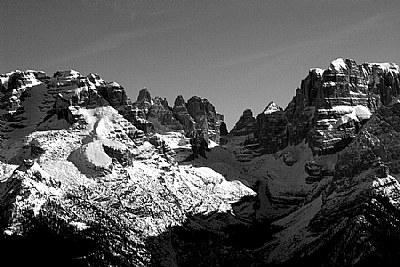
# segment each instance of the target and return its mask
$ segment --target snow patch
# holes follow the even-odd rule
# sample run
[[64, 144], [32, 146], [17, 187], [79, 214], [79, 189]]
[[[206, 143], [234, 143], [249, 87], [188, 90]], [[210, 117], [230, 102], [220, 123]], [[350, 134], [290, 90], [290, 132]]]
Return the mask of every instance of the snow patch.
[[280, 111], [282, 111], [282, 108], [276, 104], [276, 103], [272, 101], [273, 102], [270, 102], [264, 110], [263, 113], [266, 115], [274, 113]]
[[78, 71], [72, 70], [58, 70], [54, 75], [55, 78], [58, 79], [64, 79], [64, 80], [68, 79], [73, 80], [71, 79], [76, 79], [80, 77], [81, 77], [81, 75]]
[[394, 63], [369, 63], [373, 66], [377, 66], [385, 72], [392, 72], [398, 74], [400, 73], [400, 69], [399, 65], [398, 65]]
[[320, 76], [322, 76], [324, 71], [326, 70], [319, 68], [312, 68], [308, 71], [314, 73], [315, 73]]
[[71, 225], [75, 227], [80, 231], [88, 229], [90, 227], [87, 224], [80, 222], [73, 221], [69, 223]]
[[344, 58], [338, 58], [334, 60], [330, 63], [329, 69], [334, 71], [337, 72], [343, 72], [343, 70], [347, 70], [348, 68], [346, 64], [343, 59]]
[[97, 140], [84, 145], [83, 145], [78, 149], [72, 152], [68, 158], [68, 160], [72, 162], [78, 169], [85, 173], [92, 173], [94, 174], [96, 170], [108, 169], [112, 162], [112, 160], [104, 151], [101, 141]]

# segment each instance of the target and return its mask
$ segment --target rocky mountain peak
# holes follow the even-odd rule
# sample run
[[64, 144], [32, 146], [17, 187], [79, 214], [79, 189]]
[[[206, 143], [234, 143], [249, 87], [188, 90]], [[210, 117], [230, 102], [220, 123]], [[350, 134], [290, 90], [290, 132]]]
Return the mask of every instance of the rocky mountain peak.
[[137, 102], [146, 102], [151, 104], [152, 102], [151, 94], [150, 93], [148, 89], [146, 88], [144, 88], [139, 91], [139, 94], [137, 98]]
[[239, 120], [235, 125], [231, 131], [232, 134], [237, 136], [242, 135], [248, 135], [254, 133], [254, 132], [256, 121], [255, 117], [254, 117], [251, 109], [245, 109]]
[[[296, 95], [288, 105], [280, 119], [262, 116], [257, 117], [257, 124], [253, 132], [256, 137], [255, 142], [260, 143], [260, 149], [270, 146], [271, 142], [283, 144], [278, 147], [284, 147], [290, 144], [298, 144], [305, 139], [315, 153], [334, 153], [344, 148], [354, 137], [366, 119], [358, 120], [354, 114], [356, 109], [369, 118], [381, 105], [388, 105], [397, 99], [400, 93], [399, 66], [393, 63], [369, 63], [357, 64], [354, 60], [347, 58], [337, 58], [330, 63], [327, 69], [315, 68], [310, 69], [307, 77], [301, 82], [301, 86], [296, 91]], [[272, 101], [264, 111], [264, 115], [272, 114], [276, 111], [284, 111]], [[272, 136], [264, 133], [271, 131], [270, 121], [278, 122], [279, 127], [274, 130]], [[274, 136], [279, 136], [279, 142]], [[268, 137], [271, 141], [264, 139]], [[267, 147], [267, 151], [272, 151]], [[254, 148], [258, 149], [254, 144]]]
[[[349, 70], [352, 67], [350, 66], [356, 65], [354, 60], [350, 59], [337, 58], [331, 62], [328, 68], [328, 70], [336, 73], [342, 73]], [[353, 63], [355, 64], [352, 64]]]
[[271, 101], [264, 110], [263, 112], [265, 115], [274, 113], [275, 112], [283, 111], [284, 110], [273, 101]]
[[317, 76], [322, 77], [323, 73], [325, 70], [320, 68], [311, 68], [309, 71], [310, 74], [315, 75]]
[[175, 100], [174, 103], [174, 107], [178, 106], [180, 107], [184, 107], [186, 103], [182, 95], [178, 95]]
[[96, 86], [105, 86], [106, 84], [106, 82], [100, 77], [101, 76], [95, 73], [91, 73], [87, 75], [87, 77], [90, 83], [94, 84]]

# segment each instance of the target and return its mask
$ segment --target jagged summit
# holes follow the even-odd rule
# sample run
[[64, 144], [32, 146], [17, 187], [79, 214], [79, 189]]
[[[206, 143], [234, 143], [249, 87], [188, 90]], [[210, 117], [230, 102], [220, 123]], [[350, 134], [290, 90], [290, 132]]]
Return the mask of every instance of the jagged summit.
[[252, 109], [246, 109], [241, 116], [239, 120], [235, 125], [231, 132], [234, 135], [248, 135], [253, 133], [256, 121], [251, 110]]
[[[207, 135], [210, 134], [212, 140], [218, 142], [219, 134], [219, 126], [224, 117], [218, 114], [214, 106], [209, 103], [207, 99], [196, 97], [189, 99], [189, 104], [183, 103], [185, 107], [188, 105], [188, 113], [190, 119], [184, 119], [180, 121], [178, 111], [174, 114], [173, 107], [168, 107], [168, 102], [157, 97], [152, 99], [149, 89], [145, 88], [140, 91], [136, 102], [132, 102], [128, 97], [124, 88], [115, 81], [109, 82], [104, 81], [98, 74], [91, 73], [85, 76], [74, 70], [59, 70], [50, 78], [42, 72], [31, 71], [27, 72], [16, 71], [2, 76], [1, 80], [1, 84], [5, 89], [4, 94], [8, 87], [20, 90], [6, 96], [11, 104], [6, 104], [6, 109], [13, 112], [20, 108], [19, 98], [21, 97], [26, 87], [31, 87], [43, 83], [49, 88], [49, 92], [56, 101], [57, 108], [49, 111], [57, 114], [57, 116], [62, 116], [70, 123], [76, 123], [80, 115], [78, 110], [82, 107], [109, 104], [114, 108], [118, 110], [120, 114], [130, 121], [140, 130], [144, 132], [155, 131], [164, 131], [170, 128], [174, 130], [184, 129], [187, 136], [197, 129], [204, 131]], [[50, 97], [48, 101], [52, 101]]]
[[82, 76], [78, 71], [72, 70], [59, 70], [55, 72], [53, 76], [54, 78], [63, 79], [76, 79], [82, 77]]
[[87, 75], [87, 77], [91, 83], [92, 83], [96, 86], [101, 86], [106, 84], [106, 82], [100, 77], [101, 76], [95, 73], [91, 73]]
[[282, 111], [284, 110], [273, 101], [271, 101], [264, 110], [263, 113], [266, 115], [274, 113], [275, 112]]
[[398, 74], [400, 69], [398, 65], [395, 63], [368, 63], [368, 62], [358, 65], [357, 64], [353, 59], [345, 58], [337, 58], [331, 62], [327, 70], [336, 72], [337, 73], [343, 73], [347, 71], [351, 71], [356, 67], [363, 69], [372, 68], [376, 68], [384, 72], [389, 73], [393, 72]]
[[146, 88], [144, 88], [139, 91], [139, 94], [137, 98], [137, 102], [145, 102], [145, 101], [149, 103], [150, 105], [152, 101], [151, 95], [148, 89]]
[[337, 58], [331, 62], [328, 68], [328, 70], [338, 73], [343, 73], [344, 71], [348, 71], [348, 65], [356, 64], [355, 63], [353, 60], [349, 59]]
[[[354, 60], [346, 58], [337, 58], [330, 63], [327, 69], [315, 68], [310, 69], [308, 75], [301, 83], [300, 88], [296, 91], [296, 95], [289, 104], [280, 118], [268, 116], [271, 112], [281, 110], [273, 104], [265, 109], [263, 116], [259, 115], [253, 131], [246, 134], [254, 134], [253, 147], [257, 151], [266, 151], [270, 153], [292, 144], [298, 144], [306, 139], [314, 153], [335, 153], [345, 147], [354, 137], [365, 120], [354, 119], [355, 106], [363, 110], [365, 119], [382, 105], [389, 105], [396, 102], [400, 93], [399, 66], [393, 63], [369, 63], [357, 64]], [[278, 142], [279, 146], [271, 145]]]
[[309, 73], [315, 73], [317, 75], [322, 76], [324, 71], [326, 70], [319, 68], [311, 68], [309, 71]]
[[398, 64], [394, 63], [369, 63], [369, 65], [376, 66], [382, 70], [382, 71], [386, 73], [390, 73], [399, 74], [400, 68]]

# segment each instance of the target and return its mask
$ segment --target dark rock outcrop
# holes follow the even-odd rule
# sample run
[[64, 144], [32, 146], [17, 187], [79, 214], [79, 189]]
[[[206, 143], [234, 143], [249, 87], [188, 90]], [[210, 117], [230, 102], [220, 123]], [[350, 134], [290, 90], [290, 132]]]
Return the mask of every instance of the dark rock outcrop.
[[76, 121], [74, 121], [73, 115], [70, 109], [69, 108], [71, 105], [71, 100], [64, 97], [60, 94], [58, 94], [55, 100], [54, 104], [53, 109], [59, 120], [62, 119], [64, 119], [71, 124]]
[[104, 141], [102, 142], [102, 146], [103, 148], [105, 153], [114, 160], [114, 159], [124, 166], [127, 165], [131, 165], [132, 163], [132, 158], [133, 158], [129, 150], [122, 144], [116, 141]]
[[243, 113], [239, 120], [231, 131], [232, 134], [236, 136], [254, 134], [256, 124], [256, 120], [253, 115], [251, 109], [246, 109]]
[[228, 135], [229, 132], [228, 131], [227, 126], [225, 122], [221, 122], [220, 127], [220, 134], [221, 136], [225, 136]]
[[254, 137], [259, 141], [260, 145], [265, 152], [266, 153], [273, 153], [278, 150], [284, 148], [287, 144], [287, 126], [288, 122], [283, 109], [273, 102], [271, 102], [265, 109], [263, 113], [259, 114], [256, 119], [256, 127]]
[[220, 125], [223, 120], [223, 115], [217, 113], [215, 108], [207, 99], [194, 96], [188, 100], [187, 105], [188, 114], [189, 113], [196, 123], [195, 128], [205, 134], [205, 138], [213, 140], [219, 140], [220, 135], [219, 134], [219, 129]]
[[118, 109], [122, 106], [127, 105], [128, 99], [126, 92], [122, 86], [115, 82], [111, 82], [106, 84], [99, 87], [98, 86], [98, 90], [103, 97], [110, 103], [110, 105], [117, 109]]
[[183, 126], [186, 135], [189, 135], [196, 130], [194, 126], [195, 122], [194, 120], [189, 113], [187, 108], [186, 107], [186, 103], [182, 95], [179, 95], [175, 100], [173, 109], [173, 113], [176, 118]]
[[155, 124], [158, 122], [160, 124], [168, 130], [181, 130], [184, 128], [183, 127], [180, 123], [175, 117], [173, 113], [172, 109], [168, 104], [168, 102], [166, 98], [163, 99], [159, 97], [155, 97], [153, 100], [153, 104], [150, 108], [147, 117], [148, 121], [149, 120]]
[[125, 105], [122, 112], [127, 119], [134, 123], [135, 126], [145, 132], [161, 132], [175, 130], [184, 130], [186, 137], [192, 136], [197, 131], [204, 133], [206, 140], [210, 139], [219, 142], [220, 125], [223, 120], [223, 116], [217, 113], [214, 106], [208, 100], [197, 97], [192, 97], [187, 104], [181, 95], [177, 97], [172, 108], [168, 105], [167, 99], [158, 97], [152, 98], [150, 93], [146, 87], [140, 91], [136, 102], [131, 105]]
[[139, 105], [142, 104], [142, 108], [147, 108], [151, 106], [152, 104], [152, 100], [151, 95], [147, 88], [144, 88], [139, 91], [139, 95], [138, 95], [136, 103]]

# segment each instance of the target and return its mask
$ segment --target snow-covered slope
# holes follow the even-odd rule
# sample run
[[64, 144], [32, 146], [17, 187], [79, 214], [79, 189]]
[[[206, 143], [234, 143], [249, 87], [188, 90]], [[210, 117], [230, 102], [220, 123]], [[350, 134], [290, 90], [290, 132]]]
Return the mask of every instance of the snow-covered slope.
[[[17, 113], [4, 109], [1, 128], [1, 179], [0, 190], [2, 242], [9, 245], [11, 254], [12, 246], [21, 235], [29, 244], [32, 232], [39, 231], [45, 236], [55, 233], [69, 240], [85, 236], [97, 236], [96, 240], [88, 241], [93, 249], [82, 255], [66, 259], [69, 264], [117, 265], [121, 262], [131, 265], [148, 265], [154, 256], [149, 252], [156, 242], [146, 244], [150, 237], [160, 235], [171, 227], [183, 225], [191, 216], [202, 214], [206, 226], [194, 225], [192, 229], [210, 228], [216, 231], [224, 225], [243, 225], [247, 223], [235, 213], [232, 205], [244, 197], [254, 196], [255, 192], [237, 179], [229, 180], [209, 167], [177, 163], [192, 154], [189, 139], [180, 131], [145, 136], [101, 95], [97, 95], [96, 102], [74, 106], [63, 107], [60, 99], [71, 99], [75, 94], [82, 99], [82, 88], [93, 96], [97, 87], [105, 84], [98, 76], [91, 75], [91, 86], [83, 87], [75, 81], [86, 78], [75, 71], [59, 71], [48, 81], [24, 87], [25, 97], [17, 96], [20, 100]], [[163, 265], [177, 265], [172, 253]], [[217, 213], [231, 216], [228, 221], [215, 217]], [[9, 97], [11, 88], [4, 88], [5, 95]], [[70, 120], [69, 110], [78, 119]], [[34, 264], [42, 260], [32, 255]], [[54, 250], [50, 246], [44, 245], [44, 249]], [[61, 241], [52, 246], [63, 245]], [[121, 86], [115, 83], [111, 88]]]

